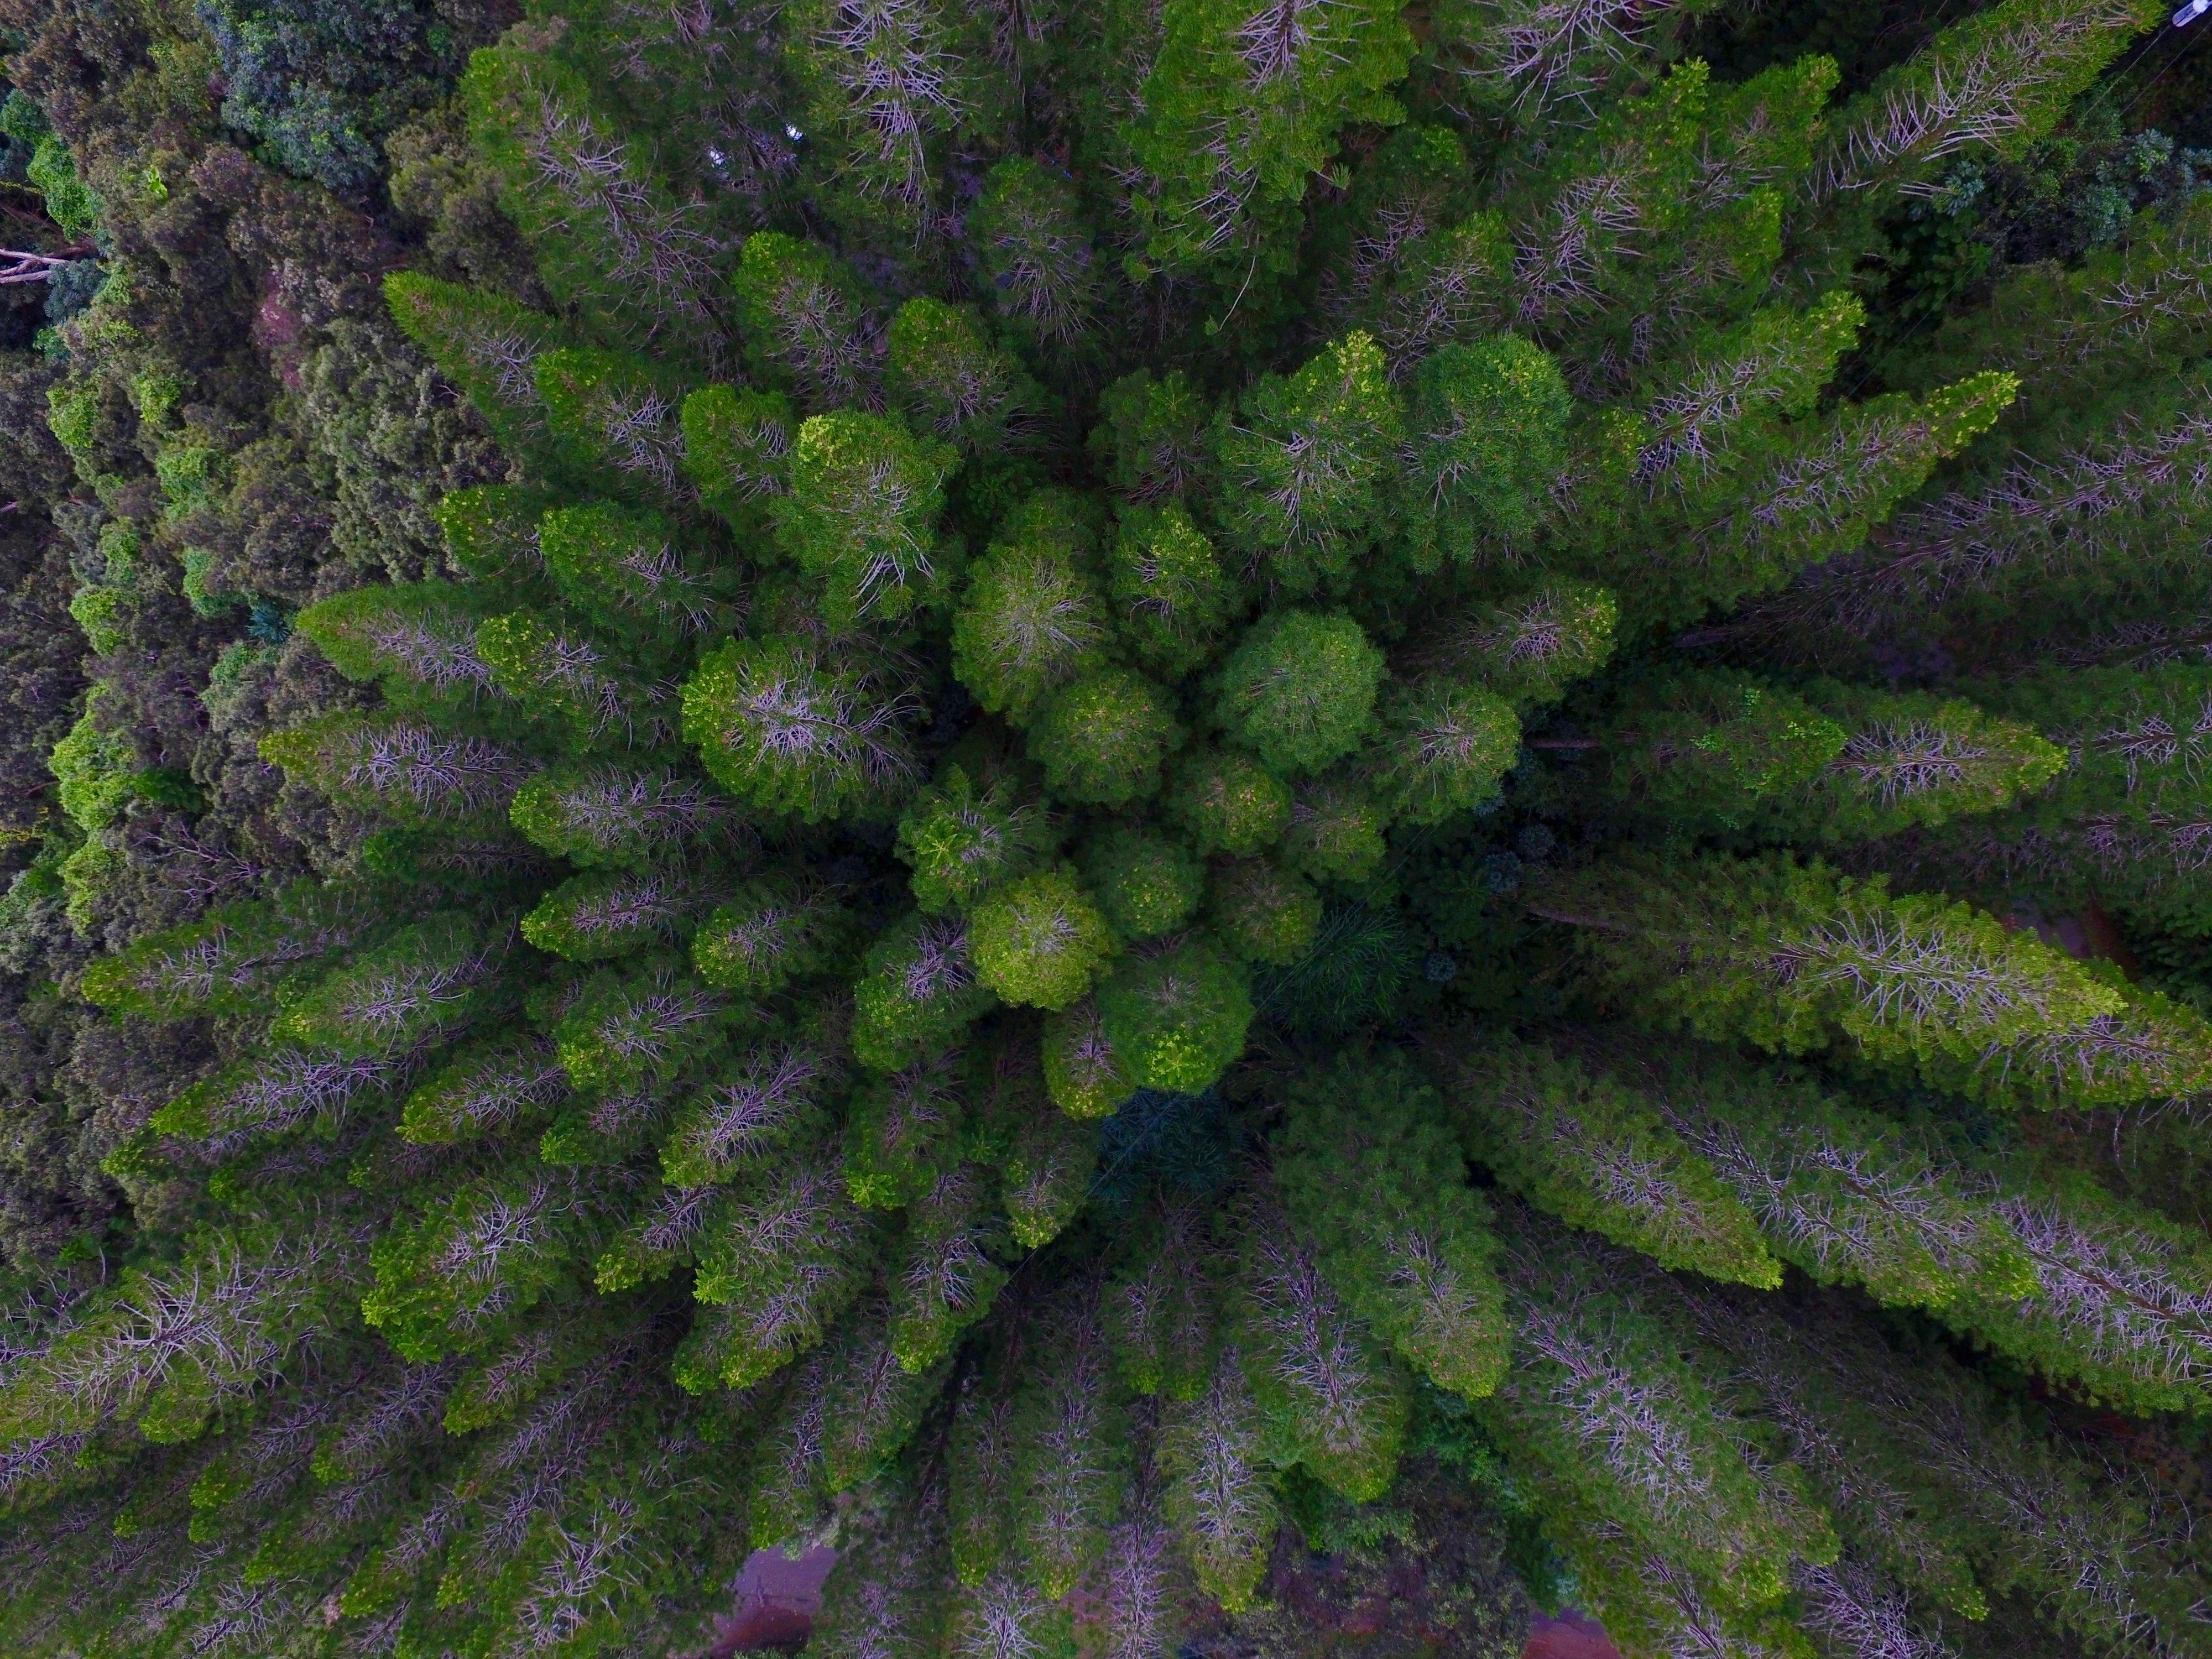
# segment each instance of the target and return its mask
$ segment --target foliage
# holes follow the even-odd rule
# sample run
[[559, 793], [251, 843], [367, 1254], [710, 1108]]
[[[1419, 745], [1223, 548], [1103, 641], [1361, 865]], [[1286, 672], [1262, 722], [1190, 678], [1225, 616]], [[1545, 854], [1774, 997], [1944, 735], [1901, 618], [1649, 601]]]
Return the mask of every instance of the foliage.
[[0, 1218], [11, 1271], [0, 1355], [0, 1632], [25, 1654], [612, 1654], [704, 1650], [743, 1553], [835, 1539], [842, 1553], [817, 1641], [837, 1654], [1282, 1652], [1309, 1637], [1509, 1651], [1497, 1561], [1601, 1617], [1625, 1655], [2197, 1651], [2208, 1573], [2186, 1515], [2212, 1374], [2198, 1097], [2212, 1072], [2202, 865], [2203, 213], [2178, 183], [2127, 229], [1974, 286], [1921, 280], [1914, 238], [1972, 168], [2042, 167], [2078, 98], [2153, 18], [2136, 0], [2005, 0], [1833, 60], [1770, 52], [1783, 25], [1705, 5], [1121, 3], [1067, 14], [940, 4], [536, 8], [522, 23], [446, 8], [120, 13], [71, 1], [6, 17], [27, 95], [0, 122], [75, 276], [46, 348], [0, 374], [7, 667], [32, 786], [9, 803], [0, 939]]
[[378, 143], [408, 114], [441, 95], [471, 46], [486, 43], [490, 19], [461, 9], [453, 16], [414, 5], [242, 5], [211, 0], [199, 14], [221, 62], [225, 87], [222, 116], [226, 123], [256, 140], [276, 165], [337, 191], [361, 191], [381, 172]]

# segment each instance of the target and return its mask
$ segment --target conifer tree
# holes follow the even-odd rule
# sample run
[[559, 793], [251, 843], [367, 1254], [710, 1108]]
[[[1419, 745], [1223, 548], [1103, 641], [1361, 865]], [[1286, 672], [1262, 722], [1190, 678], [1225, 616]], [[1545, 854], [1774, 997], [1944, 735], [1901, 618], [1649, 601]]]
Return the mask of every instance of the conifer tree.
[[2094, 963], [2081, 963], [1965, 904], [1929, 895], [1890, 896], [1881, 879], [1864, 884], [1817, 862], [1800, 865], [1784, 854], [1747, 860], [1712, 854], [1682, 870], [1632, 859], [1564, 881], [1535, 904], [1536, 914], [1586, 930], [1600, 979], [1639, 1001], [1643, 1018], [1780, 1053], [1811, 1053], [1840, 1039], [1874, 1062], [1911, 1068], [1929, 1082], [2000, 1103], [2081, 1106], [2183, 1093], [2197, 1087], [2209, 1050], [2201, 1017]]
[[[547, 0], [473, 58], [459, 91], [475, 179], [537, 261], [505, 292], [394, 272], [390, 311], [507, 461], [439, 503], [446, 565], [421, 579], [316, 590], [285, 660], [343, 693], [257, 736], [269, 788], [313, 829], [313, 865], [69, 969], [52, 993], [177, 1035], [178, 1061], [106, 1159], [135, 1224], [15, 1283], [0, 1320], [0, 1633], [26, 1655], [604, 1656], [705, 1650], [745, 1553], [835, 1543], [818, 1650], [872, 1659], [1230, 1652], [1295, 1606], [1297, 1564], [1408, 1544], [1415, 1498], [1449, 1486], [1531, 1581], [1601, 1617], [1626, 1659], [2204, 1653], [2208, 1569], [2186, 1516], [2212, 1381], [2212, 1273], [2195, 1101], [2212, 1080], [2203, 786], [2205, 210], [2161, 204], [2096, 254], [1946, 288], [1923, 330], [1874, 273], [1910, 267], [1954, 168], [2021, 158], [2156, 17], [2142, 0], [2001, 0], [1887, 66], [1750, 61], [1729, 8], [1570, 0], [1171, 0], [1072, 9], [814, 0], [732, 17]], [[70, 823], [114, 834], [169, 758], [119, 754], [94, 721], [55, 755]]]

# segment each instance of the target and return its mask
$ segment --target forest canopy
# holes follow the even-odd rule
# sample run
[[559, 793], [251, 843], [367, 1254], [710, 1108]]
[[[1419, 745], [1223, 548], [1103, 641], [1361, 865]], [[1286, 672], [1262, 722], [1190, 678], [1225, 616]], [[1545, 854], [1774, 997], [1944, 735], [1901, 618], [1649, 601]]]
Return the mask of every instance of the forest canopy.
[[1085, 8], [915, 0], [0, 2], [0, 1640], [57, 1659], [703, 1655], [755, 1552], [837, 1551], [809, 1653], [863, 1659], [1519, 1652], [1531, 1608], [1594, 1615], [1626, 1659], [1905, 1659], [2212, 1654], [2203, 1498], [2212, 1456], [2212, 35], [2142, 0], [1763, 6], [1744, 0], [1108, 0]]

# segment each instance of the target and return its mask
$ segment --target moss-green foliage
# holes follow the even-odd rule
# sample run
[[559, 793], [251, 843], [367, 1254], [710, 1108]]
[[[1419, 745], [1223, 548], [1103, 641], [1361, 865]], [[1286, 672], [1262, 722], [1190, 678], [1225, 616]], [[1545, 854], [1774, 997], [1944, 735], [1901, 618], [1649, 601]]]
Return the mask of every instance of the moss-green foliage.
[[870, 946], [855, 987], [854, 1050], [865, 1064], [884, 1072], [896, 1071], [918, 1058], [939, 1054], [954, 1046], [963, 1030], [997, 1001], [992, 989], [979, 980], [969, 927], [957, 919], [938, 920], [915, 916], [886, 932]]
[[1493, 1393], [1503, 1378], [1510, 1342], [1504, 1292], [1491, 1262], [1496, 1249], [1486, 1201], [1469, 1189], [1437, 1096], [1402, 1060], [1372, 1066], [1348, 1059], [1312, 1079], [1295, 1099], [1285, 1124], [1278, 1170], [1285, 1200], [1319, 1241], [1322, 1269], [1370, 1323], [1437, 1386], [1472, 1399]]
[[1266, 246], [1263, 226], [1304, 195], [1309, 178], [1328, 166], [1339, 128], [1351, 121], [1389, 125], [1403, 118], [1403, 107], [1389, 90], [1401, 79], [1414, 48], [1411, 34], [1396, 14], [1383, 7], [1358, 3], [1269, 33], [1226, 0], [1183, 0], [1163, 11], [1158, 27], [1158, 52], [1141, 88], [1139, 117], [1118, 135], [1157, 182], [1155, 195], [1139, 200], [1150, 222], [1146, 257], [1168, 269], [1198, 266], [1240, 244]]
[[1573, 405], [1555, 359], [1515, 334], [1471, 345], [1443, 347], [1424, 360], [1416, 374], [1408, 415], [1417, 463], [1407, 483], [1407, 535], [1416, 562], [1431, 568], [1438, 559], [1472, 560], [1486, 541], [1507, 542], [1527, 537], [1540, 522], [1545, 495], [1567, 461], [1566, 428]]
[[839, 960], [840, 946], [851, 932], [853, 919], [835, 892], [813, 884], [771, 878], [744, 883], [731, 900], [714, 909], [693, 941], [693, 958], [701, 975], [714, 984], [740, 994], [763, 994], [830, 968]]
[[1434, 823], [1482, 804], [1498, 793], [1499, 780], [1516, 757], [1521, 728], [1510, 704], [1493, 693], [1472, 686], [1435, 678], [1395, 688], [1381, 711], [1385, 737], [1374, 775], [1378, 800], [1395, 815], [1414, 823]]
[[884, 343], [885, 391], [917, 426], [971, 455], [1002, 447], [1034, 417], [1041, 394], [1010, 354], [989, 343], [973, 315], [931, 298], [916, 298], [899, 308], [886, 330]]
[[1042, 497], [1020, 516], [1019, 533], [994, 544], [971, 571], [953, 626], [951, 642], [955, 671], [985, 708], [1023, 726], [1036, 719], [1052, 694], [1084, 673], [1105, 666], [1109, 632], [1106, 608], [1085, 566], [1088, 538], [1081, 522], [1051, 510], [1052, 497]]
[[1082, 863], [1094, 896], [1115, 932], [1126, 939], [1142, 939], [1169, 933], [1183, 922], [1197, 907], [1203, 886], [1203, 871], [1195, 856], [1176, 839], [1135, 824], [1116, 823], [1086, 842], [1082, 850]]
[[1207, 428], [1212, 415], [1206, 391], [1180, 368], [1157, 377], [1149, 368], [1139, 368], [1106, 387], [1100, 397], [1100, 422], [1092, 431], [1089, 445], [1113, 489], [1133, 502], [1145, 505], [1189, 500], [1212, 481], [1216, 464]]
[[1086, 998], [1048, 1020], [1043, 1029], [1042, 1044], [1043, 1077], [1053, 1101], [1072, 1119], [1088, 1120], [1110, 1116], [1139, 1087], [1106, 1036], [1097, 1000]]
[[336, 799], [413, 826], [493, 826], [505, 817], [520, 785], [536, 769], [527, 757], [490, 739], [451, 732], [426, 717], [399, 714], [363, 715], [341, 711], [263, 739], [262, 754]]
[[1237, 956], [1249, 962], [1285, 964], [1298, 961], [1312, 944], [1322, 917], [1323, 902], [1310, 882], [1267, 859], [1256, 858], [1217, 863], [1208, 888], [1207, 916], [1213, 931]]
[[9, 739], [0, 903], [0, 1644], [30, 1656], [704, 1651], [744, 1552], [836, 1539], [824, 1654], [1288, 1652], [1329, 1644], [1509, 1653], [1492, 1535], [1540, 1596], [1572, 1595], [1629, 1654], [2191, 1650], [2209, 1591], [2180, 1516], [2208, 1370], [2199, 1098], [2212, 1079], [2203, 899], [2203, 223], [2177, 161], [2125, 192], [2145, 216], [2027, 272], [1963, 251], [2084, 88], [2155, 9], [2002, 0], [1947, 28], [1893, 5], [1839, 66], [1735, 8], [1134, 3], [1006, 16], [934, 0], [657, 12], [592, 0], [526, 18], [213, 9], [203, 27], [58, 3], [19, 20], [3, 151], [47, 205], [25, 229], [70, 262], [29, 307], [3, 294], [0, 373], [1, 605]]
[[848, 402], [875, 377], [876, 353], [866, 331], [866, 298], [852, 270], [821, 244], [769, 230], [745, 240], [732, 282], [750, 359], [760, 377], [796, 392], [809, 406]]
[[[2201, 1019], [2095, 963], [2081, 963], [1969, 905], [1934, 894], [1890, 895], [1884, 878], [1862, 883], [1817, 861], [1800, 864], [1784, 854], [1741, 860], [1715, 854], [1658, 878], [1652, 863], [1635, 861], [1564, 878], [1539, 903], [1539, 910], [1620, 931], [1592, 948], [1600, 975], [1621, 993], [1645, 996], [1644, 1018], [1710, 1035], [1733, 1035], [1772, 1052], [1800, 1054], [1845, 1044], [1876, 1063], [1917, 1072], [1936, 1085], [1997, 1101], [2051, 1104], [2130, 1097], [2143, 1088], [2187, 1087], [2212, 1071]], [[1764, 965], [1779, 959], [1794, 969], [1778, 986]]]
[[1254, 1011], [1243, 974], [1225, 953], [1201, 935], [1158, 955], [1129, 957], [1100, 987], [1098, 1000], [1102, 1029], [1119, 1061], [1139, 1086], [1191, 1093], [1216, 1079], [1231, 1054], [1241, 1048]]
[[82, 829], [90, 831], [106, 827], [136, 793], [137, 753], [125, 735], [104, 727], [98, 705], [100, 688], [95, 687], [83, 714], [50, 754], [49, 763], [58, 786], [58, 801], [63, 810]]
[[546, 407], [533, 377], [536, 360], [562, 345], [565, 333], [555, 319], [496, 294], [462, 287], [411, 271], [395, 271], [384, 283], [392, 316], [419, 345], [432, 354], [507, 449], [544, 462], [554, 456], [546, 425]]
[[1113, 808], [1148, 798], [1158, 791], [1163, 762], [1183, 738], [1169, 698], [1158, 684], [1129, 670], [1110, 668], [1073, 680], [1048, 700], [1030, 734], [1030, 753], [1042, 765], [1048, 787], [1071, 801]]
[[550, 510], [538, 520], [535, 540], [545, 572], [568, 604], [611, 629], [641, 632], [660, 641], [674, 635], [716, 633], [728, 625], [729, 573], [687, 540], [678, 526], [659, 514], [594, 504]]
[[1569, 685], [1601, 670], [1613, 655], [1619, 617], [1617, 599], [1608, 589], [1585, 583], [1569, 581], [1534, 587], [1457, 619], [1442, 643], [1445, 658], [1463, 671], [1471, 670], [1522, 710], [1557, 700]]
[[1093, 328], [1103, 284], [1093, 265], [1098, 256], [1073, 180], [1063, 173], [1026, 155], [1014, 155], [1000, 161], [987, 175], [975, 207], [973, 236], [978, 257], [990, 280], [987, 292], [992, 310], [1008, 327], [1038, 346], [1065, 349], [1083, 342]]
[[1386, 514], [1385, 491], [1403, 435], [1403, 419], [1380, 348], [1370, 335], [1356, 332], [1330, 344], [1289, 377], [1264, 376], [1242, 400], [1237, 421], [1222, 415], [1219, 443], [1224, 521], [1241, 550], [1267, 560], [1271, 574], [1293, 593], [1345, 585], [1358, 550], [1381, 533]]
[[[1602, 1074], [1593, 1077], [1573, 1060], [1509, 1042], [1473, 1054], [1456, 1073], [1456, 1098], [1474, 1107], [1462, 1116], [1470, 1152], [1516, 1191], [1528, 1194], [1549, 1212], [1644, 1253], [1667, 1267], [1697, 1271], [1712, 1279], [1772, 1289], [1781, 1283], [1781, 1270], [1753, 1215], [1706, 1161], [1668, 1126], [1649, 1103]], [[1620, 1182], [1618, 1172], [1633, 1167], [1639, 1174], [1635, 1186]]]
[[1360, 746], [1384, 670], [1384, 658], [1350, 618], [1298, 611], [1272, 612], [1248, 632], [1222, 665], [1217, 717], [1235, 739], [1254, 751], [1273, 771], [1283, 776], [1318, 770]]
[[1009, 1004], [1033, 1006], [1056, 1011], [1066, 1007], [1086, 993], [1111, 947], [1112, 937], [1105, 915], [1071, 873], [1053, 870], [1022, 878], [997, 890], [976, 906], [970, 922], [977, 978]]
[[2032, 729], [1994, 716], [1968, 702], [1813, 683], [1802, 696], [1747, 677], [1705, 672], [1645, 684], [1634, 695], [1645, 711], [1634, 718], [1651, 735], [1623, 743], [1614, 787], [1625, 795], [1668, 800], [1669, 812], [1721, 827], [1756, 823], [1805, 842], [1855, 841], [1986, 817], [2038, 794], [2069, 766], [2063, 751]]
[[477, 653], [475, 635], [484, 609], [482, 588], [430, 581], [400, 589], [374, 586], [354, 589], [310, 606], [295, 618], [295, 624], [349, 680], [377, 682], [392, 705], [471, 708], [498, 696], [492, 673]]
[[789, 456], [799, 422], [788, 399], [781, 394], [713, 385], [691, 392], [684, 400], [681, 417], [684, 439], [683, 465], [704, 504], [722, 516], [734, 534], [757, 534], [766, 520], [768, 501], [787, 488]]
[[900, 817], [898, 854], [914, 870], [909, 884], [918, 903], [926, 910], [969, 909], [994, 888], [1024, 873], [1049, 847], [1052, 838], [1050, 822], [1038, 802], [1023, 799], [1018, 781], [1008, 771], [993, 768], [979, 785], [959, 763], [946, 766], [939, 781], [914, 798]]
[[595, 872], [570, 878], [547, 894], [520, 921], [522, 936], [537, 948], [575, 962], [613, 958], [690, 937], [712, 902], [716, 884], [674, 872]]
[[1157, 672], [1176, 677], [1186, 673], [1208, 653], [1211, 641], [1232, 614], [1238, 598], [1216, 550], [1180, 503], [1170, 501], [1155, 509], [1133, 507], [1121, 513], [1120, 532], [1109, 559], [1109, 589], [1118, 630], [1139, 662]]
[[1370, 793], [1347, 777], [1336, 775], [1305, 782], [1292, 792], [1287, 825], [1279, 848], [1283, 858], [1312, 878], [1357, 883], [1370, 875], [1386, 854], [1384, 814]]
[[0, 133], [30, 152], [23, 169], [29, 184], [39, 194], [44, 212], [67, 239], [75, 241], [88, 237], [100, 221], [103, 206], [93, 188], [79, 175], [68, 143], [53, 127], [44, 112], [19, 89], [11, 89], [0, 110]]
[[732, 639], [704, 660], [684, 691], [684, 731], [722, 787], [762, 812], [791, 814], [810, 822], [853, 813], [886, 800], [910, 778], [912, 769], [896, 705], [884, 703], [860, 677], [822, 661], [799, 641], [751, 641]]
[[601, 762], [556, 764], [533, 775], [515, 791], [507, 816], [515, 830], [537, 848], [583, 866], [645, 866], [726, 827], [730, 815], [723, 802], [705, 792], [696, 780], [663, 768]]
[[950, 447], [914, 435], [896, 418], [841, 410], [802, 422], [791, 453], [792, 490], [774, 507], [779, 544], [805, 574], [823, 584], [828, 616], [833, 623], [868, 617], [895, 623], [920, 604], [939, 596], [950, 574], [951, 550], [940, 544], [934, 526], [944, 505], [943, 484], [955, 461]]
[[1200, 853], [1249, 854], [1265, 848], [1282, 834], [1292, 811], [1290, 787], [1254, 757], [1231, 750], [1195, 750], [1178, 762], [1174, 771], [1166, 807]]

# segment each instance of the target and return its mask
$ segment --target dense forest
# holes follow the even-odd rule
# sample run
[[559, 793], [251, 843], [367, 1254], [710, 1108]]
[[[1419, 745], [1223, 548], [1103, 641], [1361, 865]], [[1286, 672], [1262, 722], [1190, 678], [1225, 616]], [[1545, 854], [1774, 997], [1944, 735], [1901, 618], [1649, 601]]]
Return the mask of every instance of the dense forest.
[[1627, 1659], [2037, 1659], [2212, 1656], [2212, 22], [2125, 0], [0, 0], [0, 1644], [54, 1659], [704, 1655], [756, 1551], [836, 1550], [809, 1651], [828, 1659], [1512, 1659], [1536, 1609], [1586, 1611]]

